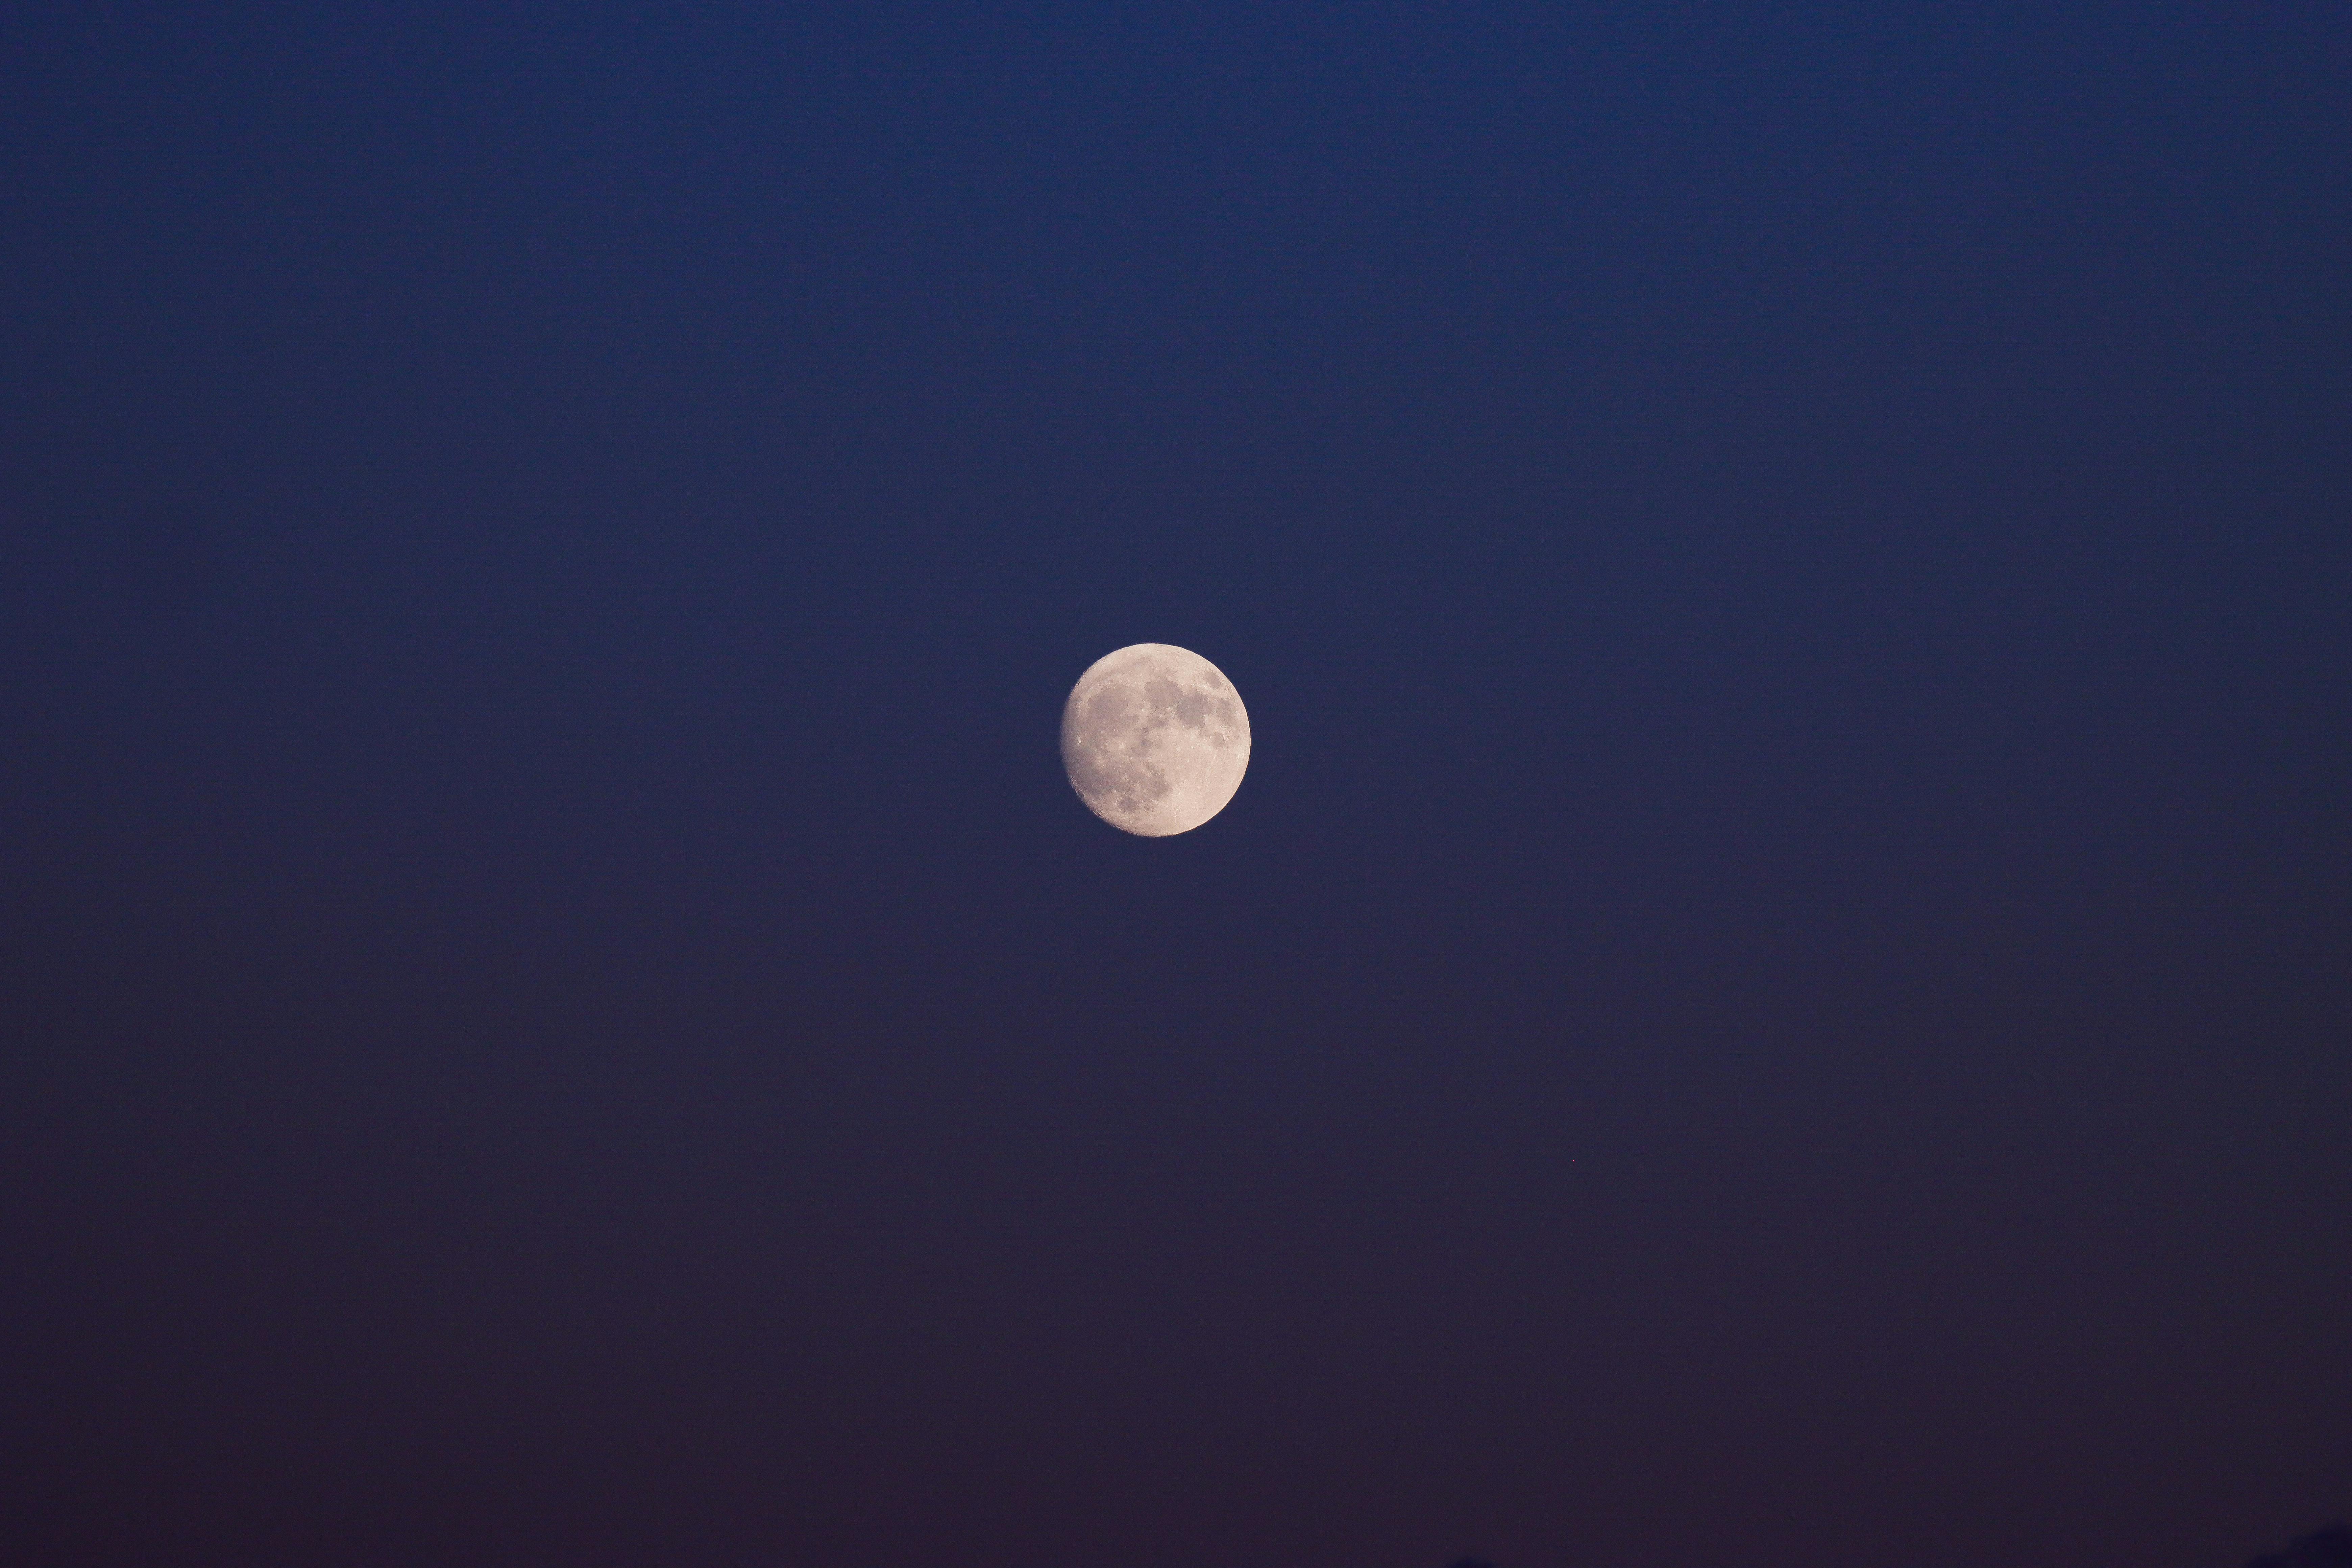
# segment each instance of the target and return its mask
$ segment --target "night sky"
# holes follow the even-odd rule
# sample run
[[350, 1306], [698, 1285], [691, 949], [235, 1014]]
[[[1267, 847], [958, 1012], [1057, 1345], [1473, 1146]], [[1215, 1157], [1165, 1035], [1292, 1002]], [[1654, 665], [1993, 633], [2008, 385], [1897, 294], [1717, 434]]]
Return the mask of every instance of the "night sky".
[[[2352, 1509], [2352, 8], [2282, 4], [831, 4], [29, 5], [0, 28], [0, 1562], [215, 1568], [2232, 1568]], [[1233, 678], [1255, 731], [1250, 773], [1222, 816], [1178, 838], [1123, 837], [1073, 796], [1055, 746], [1063, 697], [1098, 656], [1145, 640], [1192, 647]]]

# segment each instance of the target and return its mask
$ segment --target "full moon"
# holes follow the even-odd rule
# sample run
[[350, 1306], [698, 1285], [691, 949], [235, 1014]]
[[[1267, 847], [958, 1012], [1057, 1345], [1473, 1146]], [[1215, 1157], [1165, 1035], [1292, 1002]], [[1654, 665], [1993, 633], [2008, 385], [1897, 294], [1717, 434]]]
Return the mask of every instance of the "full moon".
[[1060, 746], [1070, 783], [1081, 800], [1101, 819], [1132, 835], [1161, 837], [1190, 831], [1216, 816], [1234, 795], [1248, 763], [1251, 742], [1248, 715], [1234, 688], [1212, 662], [1181, 647], [1146, 643], [1123, 647], [1097, 660], [1078, 679], [1065, 705]]

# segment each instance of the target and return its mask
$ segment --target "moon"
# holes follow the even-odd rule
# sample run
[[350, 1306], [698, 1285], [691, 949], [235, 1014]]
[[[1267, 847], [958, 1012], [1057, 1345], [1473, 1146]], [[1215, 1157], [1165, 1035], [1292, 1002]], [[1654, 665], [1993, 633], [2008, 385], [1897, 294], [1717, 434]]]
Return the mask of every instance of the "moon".
[[1137, 836], [1165, 837], [1190, 831], [1219, 814], [1237, 791], [1250, 758], [1251, 736], [1246, 709], [1231, 683], [1211, 661], [1178, 646], [1147, 643], [1125, 647], [1098, 659], [1078, 679], [1065, 705], [1061, 736], [1062, 754], [1072, 787], [1090, 810], [1115, 827]]

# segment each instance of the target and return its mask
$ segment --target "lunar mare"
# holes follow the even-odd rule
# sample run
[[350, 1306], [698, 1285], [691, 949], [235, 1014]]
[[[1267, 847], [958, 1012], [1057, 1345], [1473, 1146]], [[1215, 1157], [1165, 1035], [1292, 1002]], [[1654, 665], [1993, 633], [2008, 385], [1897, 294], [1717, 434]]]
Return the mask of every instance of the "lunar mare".
[[1197, 827], [1222, 811], [1236, 792], [1248, 763], [1251, 741], [1248, 715], [1234, 688], [1213, 663], [1186, 649], [1170, 645], [1139, 643], [1107, 655], [1087, 669], [1069, 694], [1063, 715], [1061, 751], [1071, 784], [1083, 802], [1101, 819], [1132, 835], [1164, 837]]

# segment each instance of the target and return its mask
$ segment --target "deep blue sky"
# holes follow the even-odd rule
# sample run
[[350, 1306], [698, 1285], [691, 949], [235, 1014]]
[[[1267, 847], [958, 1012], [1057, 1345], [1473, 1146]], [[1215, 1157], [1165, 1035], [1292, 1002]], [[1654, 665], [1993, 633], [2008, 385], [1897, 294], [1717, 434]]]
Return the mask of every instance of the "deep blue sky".
[[[63, 5], [0, 23], [0, 1415], [10, 1563], [396, 1568], [837, 1563], [866, 1568], [2224, 1568], [2352, 1505], [2352, 13], [2342, 5], [1643, 4], [980, 5]], [[1126, 839], [1070, 795], [1054, 745], [1062, 695], [1094, 658], [1143, 639], [1192, 647], [1237, 682], [1256, 732], [1251, 774], [1223, 816], [1178, 840]]]

